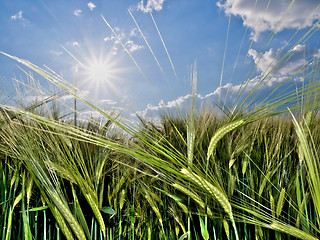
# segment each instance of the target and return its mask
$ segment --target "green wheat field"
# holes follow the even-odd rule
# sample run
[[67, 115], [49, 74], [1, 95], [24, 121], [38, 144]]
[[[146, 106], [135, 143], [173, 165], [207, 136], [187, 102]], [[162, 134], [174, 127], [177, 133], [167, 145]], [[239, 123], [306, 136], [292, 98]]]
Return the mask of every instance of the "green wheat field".
[[[192, 100], [186, 112], [163, 113], [157, 121], [150, 121], [138, 116], [138, 123], [105, 109], [92, 99], [77, 94], [77, 88], [50, 69], [37, 66], [26, 60], [2, 53], [35, 75], [44, 78], [55, 87], [50, 96], [27, 104], [17, 104], [13, 107], [2, 103], [0, 111], [0, 240], [19, 239], [105, 239], [109, 240], [124, 239], [178, 240], [187, 239], [228, 239], [233, 240], [268, 239], [293, 239], [315, 240], [320, 238], [320, 124], [319, 109], [320, 103], [319, 58], [315, 58], [291, 75], [303, 73], [306, 80], [301, 87], [293, 88], [283, 83], [274, 88], [262, 100], [257, 89], [269, 78], [261, 78], [246, 96], [244, 92], [250, 79], [250, 72], [237, 93], [229, 93], [219, 105], [220, 111], [208, 108], [196, 109], [197, 81], [197, 68], [195, 63], [190, 74]], [[59, 101], [60, 93], [72, 94], [77, 103], [82, 104], [100, 113], [104, 117], [99, 120], [84, 118], [74, 105], [68, 106]], [[317, 21], [302, 37], [292, 44], [292, 49], [307, 40], [318, 28]], [[264, 74], [275, 74], [285, 62], [289, 60], [293, 51], [288, 51], [277, 65]], [[29, 75], [28, 88], [41, 92], [41, 86]], [[271, 34], [266, 43], [273, 39]]]

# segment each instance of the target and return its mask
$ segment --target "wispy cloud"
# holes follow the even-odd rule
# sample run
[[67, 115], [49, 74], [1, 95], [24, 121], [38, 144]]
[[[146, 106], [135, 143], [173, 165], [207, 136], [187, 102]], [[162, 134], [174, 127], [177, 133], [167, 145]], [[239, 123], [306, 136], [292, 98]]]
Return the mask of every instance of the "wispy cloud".
[[58, 56], [62, 55], [64, 53], [61, 51], [50, 50], [49, 52], [53, 55]]
[[73, 40], [74, 41], [67, 41], [63, 44], [66, 46], [71, 47], [79, 47], [80, 45], [81, 44], [77, 41]]
[[141, 11], [146, 13], [148, 12], [152, 12], [153, 10], [158, 11], [162, 10], [163, 6], [165, 0], [147, 0], [147, 2], [144, 0], [142, 0], [138, 3], [137, 8], [137, 9]]
[[298, 28], [311, 26], [320, 16], [320, 10], [318, 7], [320, 1], [312, 0], [295, 1], [289, 9], [288, 8], [293, 1], [292, 0], [272, 1], [263, 1], [241, 0], [219, 0], [217, 4], [219, 8], [223, 9], [227, 15], [232, 15], [241, 17], [243, 21], [243, 25], [252, 29], [252, 38], [257, 41], [260, 33], [267, 30], [274, 30], [277, 26], [277, 32], [287, 28]]
[[97, 101], [101, 104], [110, 105], [116, 105], [119, 103], [115, 101], [110, 99], [105, 99]]
[[104, 38], [104, 40], [105, 42], [114, 40], [115, 38], [116, 40], [116, 37], [112, 35], [113, 36], [108, 36]]
[[113, 55], [117, 55], [118, 53], [118, 47], [117, 46], [113, 46], [112, 51], [112, 52]]
[[114, 36], [113, 34], [106, 37], [104, 39], [105, 42], [113, 41], [115, 45], [113, 47], [113, 53], [114, 55], [118, 54], [118, 50], [123, 48], [118, 46], [120, 43], [120, 41], [121, 41], [128, 50], [128, 51], [133, 52], [144, 48], [144, 46], [139, 44], [136, 42], [138, 38], [137, 33], [136, 34], [137, 29], [135, 28], [131, 29], [130, 31], [126, 31], [115, 26], [114, 31], [117, 33], [118, 37]]
[[79, 17], [81, 15], [82, 11], [81, 9], [77, 9], [73, 11], [73, 13], [74, 15]]
[[12, 16], [11, 15], [11, 19], [16, 20], [24, 20], [23, 15], [22, 17], [23, 11], [19, 11], [19, 12]]
[[136, 37], [138, 32], [138, 29], [137, 28], [133, 28], [130, 32], [130, 36], [132, 37]]
[[128, 40], [125, 44], [125, 45], [131, 53], [132, 52], [133, 52], [138, 50], [144, 48], [144, 46], [134, 43], [132, 40]]
[[49, 100], [63, 101], [67, 101], [71, 99], [74, 99], [74, 96], [69, 94], [57, 96], [55, 97], [48, 95], [39, 93], [38, 95], [31, 95], [25, 98], [26, 101], [29, 102], [41, 101], [45, 101], [51, 99]]
[[95, 7], [96, 9], [96, 5], [92, 2], [89, 2], [87, 5], [90, 10], [93, 11], [94, 9]]

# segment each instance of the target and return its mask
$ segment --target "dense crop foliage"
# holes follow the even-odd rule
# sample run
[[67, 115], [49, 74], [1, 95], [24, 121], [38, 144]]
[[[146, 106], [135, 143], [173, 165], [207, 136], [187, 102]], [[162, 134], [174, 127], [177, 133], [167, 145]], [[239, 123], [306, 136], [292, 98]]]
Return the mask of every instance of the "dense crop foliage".
[[229, 239], [278, 239], [291, 234], [291, 238], [312, 239], [319, 235], [317, 192], [317, 169], [319, 165], [317, 153], [320, 140], [319, 117], [314, 111], [297, 118], [297, 122], [293, 122], [290, 117], [275, 117], [257, 121], [227, 132], [216, 144], [211, 155], [207, 158], [211, 137], [222, 128], [230, 125], [227, 118], [218, 118], [214, 114], [204, 113], [195, 116], [194, 122], [195, 132], [192, 165], [188, 160], [188, 130], [185, 119], [177, 117], [165, 117], [157, 124], [142, 122], [141, 126], [134, 136], [129, 137], [113, 130], [111, 121], [99, 126], [92, 122], [86, 125], [75, 127], [71, 125], [17, 110], [15, 114], [2, 109], [1, 135], [1, 222], [3, 239], [31, 238], [38, 239], [74, 238], [85, 239], [177, 239], [189, 231], [192, 238]]

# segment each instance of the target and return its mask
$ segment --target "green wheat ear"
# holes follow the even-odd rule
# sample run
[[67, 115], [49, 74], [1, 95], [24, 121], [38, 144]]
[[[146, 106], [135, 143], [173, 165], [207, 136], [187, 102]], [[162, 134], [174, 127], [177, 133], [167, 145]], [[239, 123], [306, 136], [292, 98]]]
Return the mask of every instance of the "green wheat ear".
[[269, 227], [274, 230], [281, 232], [290, 233], [290, 235], [291, 235], [300, 239], [307, 240], [319, 240], [319, 239], [297, 228], [286, 224], [284, 224], [280, 222], [275, 222], [271, 224], [270, 223]]
[[212, 155], [214, 150], [217, 145], [218, 142], [228, 133], [245, 124], [246, 123], [245, 120], [242, 119], [234, 122], [232, 122], [218, 129], [211, 139], [209, 145], [207, 153], [207, 159], [208, 161], [211, 155]]
[[283, 205], [284, 207], [285, 199], [285, 192], [286, 194], [285, 188], [282, 188], [279, 196], [276, 210], [276, 216], [279, 217], [282, 211]]
[[186, 169], [181, 169], [181, 173], [187, 177], [189, 179], [212, 195], [219, 203], [224, 210], [228, 215], [230, 219], [232, 222], [236, 237], [236, 239], [238, 239], [238, 235], [237, 230], [234, 219], [231, 205], [225, 193], [221, 190], [210, 183], [205, 179], [200, 176], [193, 173]]

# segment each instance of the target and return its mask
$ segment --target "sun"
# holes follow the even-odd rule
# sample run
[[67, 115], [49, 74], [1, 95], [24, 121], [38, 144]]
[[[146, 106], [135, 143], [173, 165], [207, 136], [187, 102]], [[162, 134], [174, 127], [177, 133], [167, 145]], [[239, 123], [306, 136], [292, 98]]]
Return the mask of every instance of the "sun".
[[110, 52], [106, 52], [102, 49], [98, 49], [92, 50], [95, 48], [89, 48], [89, 52], [82, 53], [84, 61], [80, 62], [79, 60], [79, 71], [77, 76], [80, 80], [76, 82], [80, 90], [88, 91], [92, 97], [97, 98], [102, 98], [111, 97], [111, 95], [119, 95], [123, 88], [118, 86], [123, 86], [124, 80], [126, 79], [122, 76], [127, 74], [127, 68], [123, 66], [122, 61], [122, 57], [116, 56]]
[[111, 71], [110, 66], [106, 63], [108, 62], [96, 61], [89, 64], [89, 66], [87, 68], [88, 76], [89, 80], [93, 81], [95, 83], [99, 83], [108, 82], [108, 80], [110, 80], [111, 75]]

